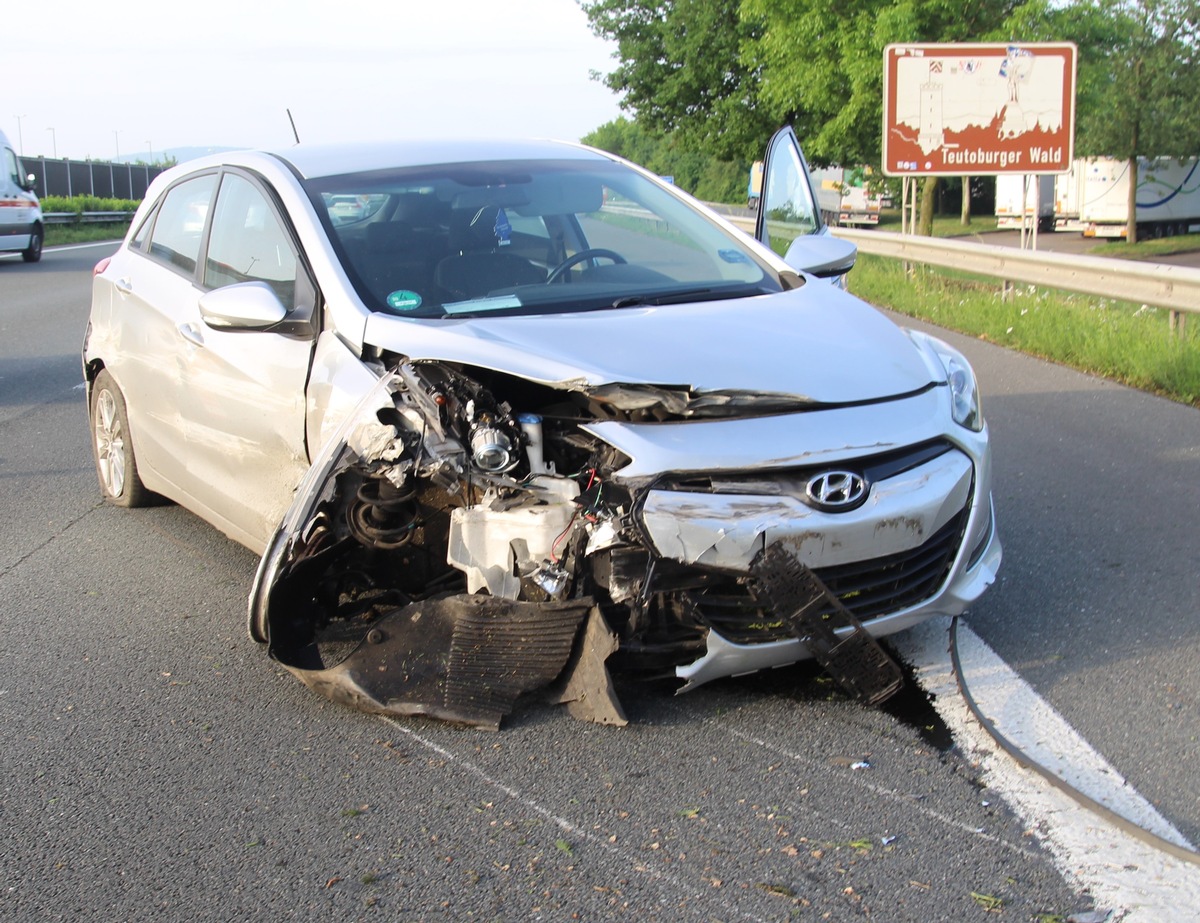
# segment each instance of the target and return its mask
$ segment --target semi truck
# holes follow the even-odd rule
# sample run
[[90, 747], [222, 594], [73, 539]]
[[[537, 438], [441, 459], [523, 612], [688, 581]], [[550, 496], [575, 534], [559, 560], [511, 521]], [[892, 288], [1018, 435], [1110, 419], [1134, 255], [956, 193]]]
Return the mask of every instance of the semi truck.
[[[890, 206], [884, 197], [868, 189], [868, 180], [872, 172], [869, 167], [843, 168], [835, 166], [826, 168], [811, 168], [810, 175], [823, 221], [829, 225], [878, 225], [881, 208]], [[751, 211], [757, 211], [762, 192], [762, 161], [752, 163], [747, 192], [748, 206]]]
[[1055, 176], [1049, 174], [1038, 175], [1001, 174], [996, 177], [995, 213], [998, 228], [1005, 229], [1021, 228], [1023, 221], [1027, 230], [1031, 230], [1036, 221], [1038, 230], [1046, 231], [1055, 229], [1056, 198], [1055, 193]]
[[1072, 161], [1069, 173], [1054, 175], [1054, 208], [1055, 230], [1063, 232], [1081, 232], [1084, 228], [1080, 215], [1083, 196], [1084, 161], [1077, 159]]
[[845, 168], [832, 166], [812, 170], [813, 183], [823, 216], [828, 224], [846, 226], [878, 226], [881, 208], [884, 204], [882, 196], [869, 188], [870, 168], [866, 167]]
[[[1170, 236], [1187, 232], [1195, 225], [1200, 225], [1200, 159], [1140, 158], [1138, 164], [1136, 187], [1136, 221], [1139, 238]], [[1129, 179], [1129, 162], [1105, 157], [1084, 159], [1076, 163], [1080, 173], [1079, 220], [1084, 237], [1123, 238], [1127, 232]]]
[[763, 161], [755, 161], [751, 167], [748, 188], [748, 207], [750, 211], [757, 211], [758, 206], [762, 191], [763, 173]]

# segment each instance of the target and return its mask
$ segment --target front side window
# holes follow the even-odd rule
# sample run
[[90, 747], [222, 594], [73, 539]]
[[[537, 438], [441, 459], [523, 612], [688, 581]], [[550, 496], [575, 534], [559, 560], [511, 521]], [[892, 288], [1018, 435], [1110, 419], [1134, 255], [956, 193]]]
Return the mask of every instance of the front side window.
[[216, 202], [202, 280], [205, 287], [216, 288], [248, 281], [262, 281], [270, 285], [286, 307], [294, 305], [297, 268], [297, 258], [290, 239], [262, 191], [246, 178], [230, 172], [223, 176]]
[[776, 136], [768, 158], [763, 201], [764, 217], [764, 241], [780, 256], [785, 256], [793, 240], [800, 236], [816, 233], [820, 227], [809, 181], [798, 151], [787, 132]]
[[23, 188], [24, 184], [24, 178], [21, 174], [20, 168], [15, 153], [10, 149], [4, 148], [4, 168], [14, 184], [19, 188]]
[[217, 174], [206, 174], [186, 180], [169, 189], [165, 195], [151, 233], [149, 249], [151, 255], [166, 262], [190, 275], [194, 274], [199, 256], [202, 237], [209, 207], [217, 182]]
[[415, 317], [453, 317], [476, 314], [529, 314], [608, 309], [743, 297], [782, 289], [780, 277], [743, 235], [724, 227], [656, 181], [623, 164], [604, 160], [533, 160], [453, 164], [314, 178], [306, 182], [308, 192], [363, 302], [373, 310]]

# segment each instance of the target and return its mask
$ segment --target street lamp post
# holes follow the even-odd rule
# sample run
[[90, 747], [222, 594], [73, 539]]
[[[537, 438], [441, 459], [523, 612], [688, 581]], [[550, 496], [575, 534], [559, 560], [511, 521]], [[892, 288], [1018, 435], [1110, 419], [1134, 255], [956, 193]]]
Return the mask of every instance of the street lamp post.
[[115, 162], [119, 162], [120, 158], [119, 145], [119, 138], [120, 130], [114, 130], [114, 144], [116, 152]]
[[52, 137], [52, 150], [54, 159], [57, 159], [56, 137], [56, 133], [54, 127], [48, 127], [47, 130], [51, 133]]
[[19, 147], [20, 153], [22, 157], [24, 156], [23, 145], [23, 134], [21, 121], [27, 115], [16, 115], [15, 117], [18, 125]]

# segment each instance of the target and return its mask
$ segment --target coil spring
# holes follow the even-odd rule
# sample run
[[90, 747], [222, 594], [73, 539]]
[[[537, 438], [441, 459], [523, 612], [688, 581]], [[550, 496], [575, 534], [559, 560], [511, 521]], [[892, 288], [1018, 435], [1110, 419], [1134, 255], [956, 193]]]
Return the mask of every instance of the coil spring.
[[418, 511], [415, 490], [398, 487], [386, 479], [377, 478], [363, 482], [358, 489], [355, 502], [347, 511], [347, 522], [351, 532], [362, 544], [386, 550], [398, 548], [410, 543], [417, 526]]

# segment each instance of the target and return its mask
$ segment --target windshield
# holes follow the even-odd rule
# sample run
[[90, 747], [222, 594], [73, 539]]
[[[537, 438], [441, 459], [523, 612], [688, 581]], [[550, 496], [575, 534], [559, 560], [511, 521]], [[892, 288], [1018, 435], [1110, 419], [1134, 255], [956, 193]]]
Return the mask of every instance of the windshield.
[[625, 165], [608, 161], [488, 161], [315, 178], [305, 183], [359, 295], [371, 310], [416, 317], [451, 317], [478, 314], [524, 314], [590, 310], [738, 297], [780, 291], [781, 279], [740, 234], [727, 231], [652, 180]]

